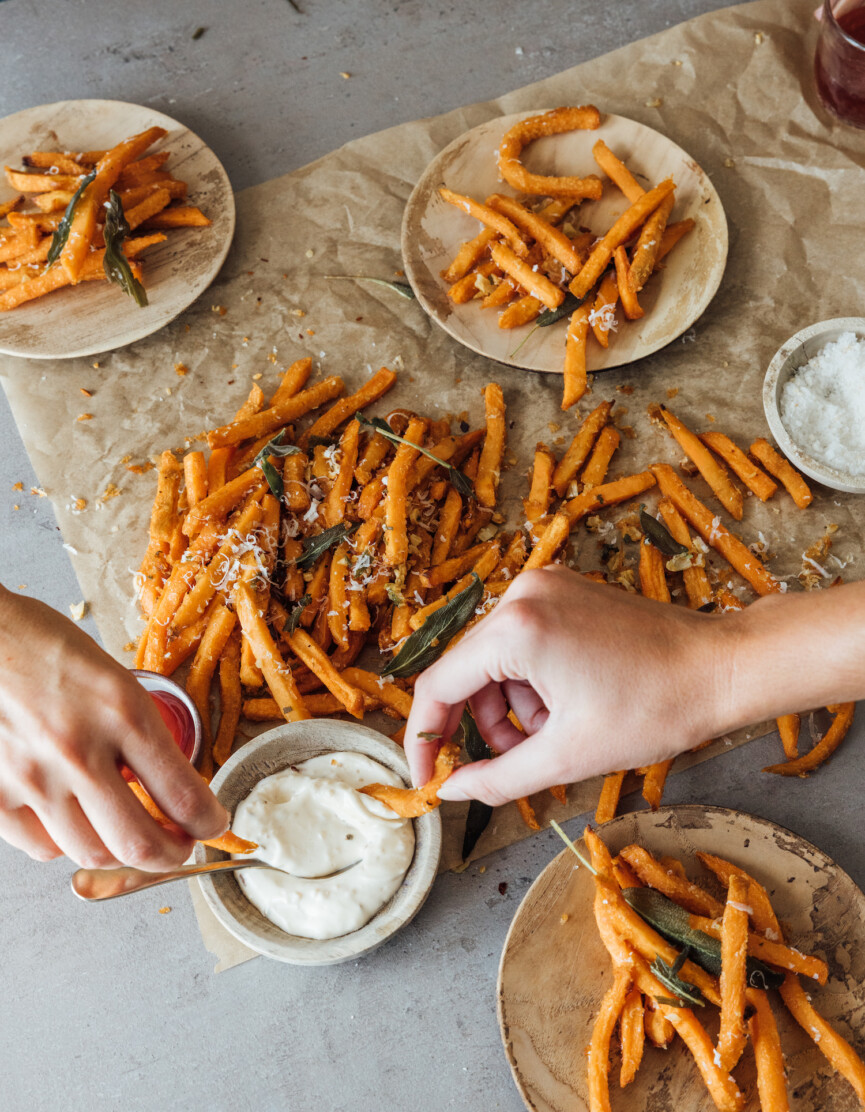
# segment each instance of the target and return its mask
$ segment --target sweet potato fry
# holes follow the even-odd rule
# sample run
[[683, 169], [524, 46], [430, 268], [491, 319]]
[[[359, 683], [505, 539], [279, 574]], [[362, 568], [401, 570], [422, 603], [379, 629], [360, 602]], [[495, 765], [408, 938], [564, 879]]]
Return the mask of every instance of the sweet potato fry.
[[380, 398], [395, 384], [397, 378], [396, 373], [383, 366], [363, 384], [358, 390], [336, 402], [331, 408], [321, 415], [298, 441], [301, 447], [306, 448], [310, 438], [315, 437], [327, 438], [342, 424], [356, 413]]
[[142, 221], [140, 225], [147, 229], [166, 229], [182, 227], [201, 227], [210, 226], [212, 222], [199, 208], [193, 205], [179, 205], [167, 208], [164, 207]]
[[540, 825], [537, 819], [535, 811], [528, 797], [519, 797], [515, 802], [519, 813], [526, 827], [535, 832], [541, 829]]
[[[242, 707], [242, 690], [240, 676], [240, 662], [241, 640], [239, 629], [236, 625], [223, 650], [219, 664], [220, 714], [218, 729], [213, 746], [213, 762], [220, 767], [229, 758], [235, 738]], [[274, 717], [282, 718], [280, 710], [274, 702], [276, 713]]]
[[259, 612], [258, 603], [254, 592], [247, 583], [239, 583], [235, 591], [235, 604], [238, 617], [245, 636], [254, 648], [256, 659], [263, 674], [268, 687], [287, 721], [299, 721], [311, 717], [293, 678], [291, 670], [286, 664], [270, 632], [265, 619]]
[[554, 258], [573, 276], [580, 268], [583, 262], [580, 255], [569, 238], [545, 219], [542, 214], [537, 214], [528, 209], [514, 198], [494, 193], [487, 200], [487, 205], [511, 220], [516, 227], [540, 244], [546, 254]]
[[[621, 1016], [631, 983], [631, 976], [628, 966], [614, 965], [614, 981], [603, 998], [593, 1029], [588, 1050], [588, 1076], [589, 1102], [592, 1112], [611, 1112], [608, 1081], [610, 1062], [610, 1043], [614, 1029]], [[623, 1057], [622, 1071], [627, 1068]]]
[[443, 744], [436, 756], [432, 778], [422, 787], [413, 789], [399, 788], [382, 784], [371, 784], [360, 789], [361, 792], [379, 800], [400, 816], [406, 818], [418, 817], [437, 808], [440, 804], [437, 794], [438, 790], [459, 764], [460, 746], [452, 740]]
[[600, 825], [610, 821], [615, 817], [617, 807], [625, 775], [625, 770], [608, 774], [604, 779], [603, 784], [596, 808], [595, 821]]
[[593, 156], [598, 165], [620, 190], [631, 204], [635, 202], [646, 193], [644, 188], [639, 184], [625, 164], [609, 149], [603, 140], [598, 140], [594, 145], [592, 151]]
[[260, 468], [256, 466], [249, 469], [211, 493], [189, 510], [184, 522], [183, 529], [187, 536], [193, 537], [205, 524], [222, 520], [239, 504], [255, 492], [264, 491], [266, 484]]
[[570, 284], [570, 292], [580, 298], [584, 297], [599, 279], [609, 263], [616, 248], [625, 243], [675, 187], [672, 179], [667, 179], [635, 201], [612, 226], [601, 240], [593, 249], [586, 263]]
[[486, 253], [489, 245], [499, 234], [496, 229], [486, 227], [476, 237], [463, 243], [451, 264], [441, 272], [441, 276], [447, 283], [451, 284], [462, 278], [474, 268]]
[[158, 466], [158, 488], [151, 515], [150, 526], [150, 538], [152, 542], [169, 546], [178, 520], [178, 501], [183, 470], [170, 450], [161, 454]]
[[438, 191], [443, 200], [456, 207], [493, 230], [508, 244], [512, 253], [523, 259], [528, 253], [528, 248], [514, 223], [499, 212], [466, 196], [443, 187]]
[[635, 497], [655, 485], [655, 477], [651, 471], [646, 471], [627, 476], [585, 491], [566, 502], [561, 508], [568, 516], [572, 527], [584, 517], [595, 510], [619, 503]]
[[506, 407], [501, 387], [495, 383], [489, 383], [484, 392], [486, 432], [480, 457], [475, 485], [476, 496], [480, 505], [491, 508], [495, 506], [502, 461], [504, 454], [506, 435]]
[[[748, 936], [748, 954], [772, 966], [802, 975], [822, 985], [826, 984], [828, 976], [828, 968], [825, 962], [816, 957], [804, 954], [779, 941], [764, 937], [764, 935], [750, 932]], [[690, 916], [690, 926], [720, 940], [722, 932], [720, 920], [695, 914]], [[739, 879], [747, 885], [741, 876]]]
[[427, 422], [420, 418], [412, 418], [406, 430], [405, 440], [409, 442], [399, 444], [387, 473], [387, 485], [384, 505], [385, 561], [389, 566], [394, 567], [404, 564], [408, 556], [408, 539], [406, 526], [408, 477], [413, 465], [420, 453], [418, 448], [413, 446], [422, 444]]
[[852, 723], [855, 711], [855, 703], [840, 704], [829, 728], [821, 739], [808, 753], [787, 762], [766, 767], [763, 771], [774, 773], [784, 776], [794, 776], [805, 777], [821, 765], [833, 754], [845, 737]]
[[612, 407], [611, 402], [602, 402], [586, 417], [565, 453], [555, 469], [552, 484], [558, 497], [563, 497], [569, 484], [586, 461], [598, 436], [608, 420]]
[[292, 650], [301, 662], [310, 669], [354, 717], [363, 718], [364, 706], [363, 693], [344, 678], [336, 669], [328, 656], [303, 629], [297, 629], [286, 638]]
[[637, 1073], [642, 1060], [645, 1034], [643, 998], [638, 988], [633, 987], [629, 991], [623, 1003], [620, 1022], [620, 1033], [622, 1060], [620, 1074], [620, 1086], [624, 1088], [632, 1082]]
[[790, 1112], [785, 1077], [785, 1064], [776, 1022], [766, 993], [759, 990], [748, 989], [747, 997], [754, 1011], [747, 1023], [754, 1051], [757, 1071], [757, 1088], [762, 1112]]
[[552, 480], [556, 462], [553, 454], [545, 444], [540, 443], [536, 446], [529, 495], [523, 502], [525, 516], [527, 521], [534, 522], [545, 515], [549, 508], [552, 498]]
[[544, 308], [543, 302], [530, 295], [525, 295], [510, 304], [500, 315], [498, 321], [498, 327], [504, 329], [510, 329], [522, 326], [529, 323], [537, 317]]
[[717, 516], [713, 515], [691, 492], [678, 477], [672, 467], [665, 464], [656, 464], [651, 467], [663, 494], [669, 498], [680, 512], [697, 530], [706, 542], [717, 550], [751, 585], [758, 594], [765, 595], [781, 592], [780, 584], [768, 571], [759, 559], [733, 534], [728, 531]]
[[636, 245], [633, 250], [629, 272], [629, 284], [634, 291], [639, 292], [653, 272], [658, 259], [664, 232], [674, 201], [674, 194], [668, 194], [647, 220], [642, 229]]
[[212, 752], [213, 736], [211, 720], [210, 692], [212, 679], [220, 658], [237, 621], [237, 615], [221, 601], [213, 608], [186, 681], [186, 690], [198, 709], [202, 724], [202, 750], [198, 769], [209, 782], [213, 774], [213, 756]]
[[[214, 839], [203, 841], [202, 844], [229, 854], [250, 854], [258, 848], [257, 844], [241, 838], [229, 830], [226, 834]], [[162, 825], [171, 825], [171, 820], [163, 813], [141, 785], [133, 781], [129, 785], [133, 792], [151, 816]]]
[[207, 464], [203, 453], [199, 451], [194, 451], [186, 454], [183, 459], [183, 471], [186, 491], [187, 503], [190, 508], [195, 506], [207, 496]]
[[659, 891], [694, 914], [714, 919], [723, 914], [724, 905], [699, 886], [681, 877], [676, 873], [667, 868], [644, 848], [635, 844], [631, 844], [620, 851], [620, 855], [631, 867], [643, 883]]
[[559, 512], [554, 516], [545, 530], [540, 540], [535, 544], [522, 568], [523, 572], [544, 567], [551, 563], [559, 548], [566, 543], [570, 532], [570, 522], [567, 514]]
[[591, 310], [588, 302], [583, 302], [571, 315], [566, 336], [566, 346], [563, 373], [563, 395], [561, 408], [566, 411], [578, 402], [585, 394], [588, 388], [586, 357], [586, 344], [589, 328], [588, 318]]
[[508, 246], [501, 243], [493, 243], [489, 249], [494, 264], [549, 309], [556, 309], [564, 299], [564, 291], [555, 285], [542, 273], [531, 266]]
[[526, 145], [538, 138], [574, 130], [595, 129], [600, 126], [600, 112], [593, 106], [561, 107], [545, 113], [530, 117], [515, 124], [504, 135], [499, 148], [499, 173], [515, 189], [521, 192], [553, 197], [584, 198], [599, 199], [602, 192], [601, 181], [594, 175], [584, 178], [571, 176], [555, 177], [531, 173], [521, 163], [521, 154]]
[[718, 1039], [718, 1052], [721, 1068], [730, 1073], [737, 1063], [744, 1048], [746, 1037], [745, 1019], [746, 965], [748, 953], [748, 912], [746, 902], [748, 891], [748, 884], [741, 876], [731, 876], [722, 923], [721, 938], [721, 952], [722, 968], [720, 978], [721, 999], [720, 1028]]
[[849, 1081], [861, 1105], [865, 1105], [865, 1065], [850, 1045], [814, 1008], [795, 974], [788, 973], [780, 989], [780, 993], [789, 1011], [802, 1028], [811, 1038], [830, 1064]]
[[743, 499], [741, 490], [733, 483], [724, 465], [716, 459], [699, 438], [693, 433], [668, 409], [663, 406], [661, 411], [665, 422], [679, 445], [696, 466], [721, 503], [736, 520], [741, 520], [743, 513]]
[[738, 477], [761, 501], [766, 502], [777, 491], [777, 484], [748, 457], [729, 437], [719, 431], [709, 431], [700, 435], [700, 439], [714, 452], [721, 457]]
[[778, 717], [776, 722], [785, 756], [790, 760], [798, 758], [798, 741], [801, 721], [799, 714], [789, 714]]
[[281, 427], [338, 396], [343, 390], [343, 380], [338, 376], [329, 376], [305, 390], [301, 391], [272, 407], [241, 419], [236, 419], [230, 424], [214, 430], [208, 434], [208, 444], [210, 448], [235, 445], [245, 440], [257, 438], [274, 432]]
[[617, 283], [618, 295], [622, 305], [622, 309], [627, 319], [634, 320], [641, 318], [644, 314], [637, 297], [637, 293], [630, 276], [630, 264], [625, 246], [619, 245], [613, 253]]
[[757, 438], [751, 445], [749, 450], [752, 456], [764, 465], [766, 470], [783, 484], [798, 508], [804, 509], [811, 503], [813, 496], [807, 483], [800, 473], [763, 438]]
[[345, 680], [362, 691], [366, 695], [373, 697], [376, 701], [396, 711], [401, 718], [407, 719], [412, 705], [412, 696], [395, 683], [359, 667], [350, 666], [343, 669], [342, 674]]
[[[683, 569], [683, 579], [691, 608], [698, 609], [713, 603], [713, 592], [704, 566], [700, 563]], [[697, 556], [687, 525], [671, 500], [665, 497], [659, 501], [658, 508], [664, 525], [676, 541], [690, 549], [693, 556]]]
[[591, 455], [580, 477], [584, 491], [600, 485], [604, 482], [611, 459], [619, 445], [621, 437], [617, 429], [611, 426], [606, 426], [601, 432], [596, 442]]

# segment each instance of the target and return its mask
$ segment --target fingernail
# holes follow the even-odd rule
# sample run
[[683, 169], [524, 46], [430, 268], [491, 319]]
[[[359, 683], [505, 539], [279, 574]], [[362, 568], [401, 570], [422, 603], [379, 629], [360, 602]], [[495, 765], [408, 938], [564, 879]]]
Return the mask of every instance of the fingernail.
[[461, 802], [469, 800], [471, 797], [457, 785], [453, 785], [446, 783], [438, 790], [437, 795], [440, 800], [447, 801]]

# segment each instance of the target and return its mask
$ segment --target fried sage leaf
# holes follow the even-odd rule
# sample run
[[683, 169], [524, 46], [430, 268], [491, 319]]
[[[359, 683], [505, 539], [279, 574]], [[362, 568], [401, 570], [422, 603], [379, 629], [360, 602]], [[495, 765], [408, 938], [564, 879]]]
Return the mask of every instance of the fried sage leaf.
[[547, 327], [570, 315], [582, 304], [583, 298], [579, 298], [569, 292], [565, 296], [564, 300], [559, 306], [554, 309], [547, 309], [540, 313], [536, 320], [537, 327]]
[[133, 298], [140, 308], [148, 304], [145, 289], [135, 276], [122, 249], [123, 242], [131, 232], [123, 212], [122, 204], [118, 195], [114, 190], [110, 190], [103, 230], [105, 244], [103, 266], [106, 275], [109, 281], [119, 286], [126, 293]]
[[472, 581], [469, 586], [451, 599], [427, 618], [423, 625], [406, 639], [399, 651], [383, 669], [381, 674], [402, 677], [413, 675], [423, 670], [440, 657], [453, 637], [472, 617], [483, 596], [483, 581], [473, 572]]
[[464, 498], [474, 498], [474, 491], [472, 485], [463, 473], [449, 463], [440, 459], [427, 449], [395, 433], [382, 418], [368, 418], [358, 411], [354, 416], [363, 427], [370, 428], [395, 444], [404, 444], [416, 449], [428, 458], [434, 461], [448, 472], [448, 479], [460, 495]]
[[651, 970], [664, 987], [669, 990], [677, 1002], [676, 1006], [683, 1007], [690, 1005], [704, 1007], [706, 1002], [704, 997], [697, 987], [679, 977], [679, 972], [689, 956], [689, 949], [686, 945], [678, 955], [672, 965], [668, 965], [660, 956], [656, 957], [650, 966]]
[[305, 593], [297, 602], [289, 614], [282, 631], [283, 634], [289, 635], [296, 630], [306, 606], [311, 602], [311, 595]]
[[318, 558], [331, 548], [337, 545], [359, 527], [359, 523], [349, 525], [342, 522], [316, 535], [303, 539], [301, 555], [296, 562], [299, 567], [306, 569], [312, 566]]
[[[623, 895], [630, 907], [665, 938], [675, 946], [686, 946], [690, 952], [690, 959], [713, 976], [719, 976], [721, 972], [721, 944], [719, 940], [690, 926], [689, 912], [661, 893], [650, 888], [624, 888]], [[783, 981], [783, 974], [750, 955], [747, 959], [747, 977], [749, 985], [754, 988], [778, 988]]]
[[416, 296], [412, 288], [408, 283], [398, 282], [371, 276], [357, 275], [325, 275], [324, 277], [329, 280], [345, 280], [364, 281], [374, 283], [390, 289], [405, 299], [410, 300], [415, 300]]
[[667, 558], [685, 555], [690, 555], [689, 549], [674, 539], [665, 526], [650, 514], [642, 504], [640, 510], [640, 522], [644, 533], [655, 547]]
[[81, 183], [70, 200], [64, 212], [63, 217], [53, 235], [47, 256], [47, 263], [49, 267], [56, 262], [66, 244], [75, 212], [83, 192], [96, 176], [96, 168], [82, 179]]
[[281, 476], [269, 461], [270, 456], [281, 458], [296, 454], [302, 450], [297, 446], [284, 444], [285, 429], [265, 445], [253, 460], [253, 466], [258, 466], [264, 475], [270, 489], [276, 498], [281, 499], [284, 493], [284, 484]]
[[[462, 848], [462, 860], [465, 861], [471, 853], [488, 825], [493, 812], [493, 807], [478, 800], [471, 800], [467, 815]], [[483, 739], [471, 712], [467, 708], [462, 713], [461, 724], [463, 732], [463, 743], [470, 761], [489, 759], [495, 755]]]

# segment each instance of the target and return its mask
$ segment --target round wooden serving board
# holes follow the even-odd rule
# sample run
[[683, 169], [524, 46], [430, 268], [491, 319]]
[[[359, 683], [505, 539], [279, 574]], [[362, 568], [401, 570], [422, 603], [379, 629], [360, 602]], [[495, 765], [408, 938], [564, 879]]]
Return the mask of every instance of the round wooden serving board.
[[[622, 193], [601, 173], [592, 156], [592, 146], [602, 138], [647, 188], [672, 175], [678, 187], [671, 222], [693, 216], [697, 224], [665, 259], [665, 268], [650, 279], [639, 297], [646, 315], [638, 321], [625, 321], [618, 309], [619, 326], [605, 351], [590, 337], [587, 361], [590, 373], [624, 365], [657, 351], [687, 330], [704, 311], [718, 288], [725, 266], [728, 245], [727, 224], [719, 196], [707, 175], [684, 150], [655, 130], [622, 116], [604, 115], [599, 129], [566, 133], [537, 140], [524, 150], [524, 161], [531, 171], [554, 175], [597, 173], [604, 181], [604, 196], [598, 202], [584, 201], [579, 211], [579, 223], [601, 235], [629, 205]], [[507, 365], [562, 374], [566, 321], [537, 331], [514, 353], [532, 326], [506, 330], [498, 328], [498, 311], [482, 309], [478, 301], [456, 306], [447, 298], [448, 285], [439, 274], [453, 259], [461, 243], [474, 237], [480, 228], [476, 220], [441, 199], [438, 190], [442, 185], [483, 202], [491, 193], [517, 194], [498, 177], [497, 151], [504, 133], [516, 122], [545, 109], [490, 120], [457, 138], [430, 163], [410, 196], [403, 219], [402, 250], [406, 273], [421, 304], [436, 323], [469, 349]]]
[[[159, 330], [193, 302], [214, 280], [229, 250], [235, 226], [234, 197], [228, 177], [216, 155], [189, 129], [166, 115], [143, 106], [110, 100], [72, 100], [31, 108], [0, 120], [0, 157], [4, 166], [20, 167], [23, 155], [35, 150], [81, 151], [107, 148], [154, 125], [163, 127], [169, 133], [146, 153], [151, 154], [167, 148], [172, 154], [164, 168], [188, 184], [189, 202], [199, 207], [213, 222], [209, 227], [168, 229], [166, 241], [146, 251], [142, 257], [149, 304], [142, 309], [115, 284], [94, 281], [56, 291], [0, 315], [0, 349], [2, 353], [31, 358], [55, 359], [98, 354], [124, 346]], [[16, 195], [2, 178], [0, 203]]]
[[[566, 849], [538, 876], [519, 908], [507, 936], [499, 970], [498, 1013], [507, 1058], [526, 1107], [534, 1112], [587, 1112], [586, 1051], [601, 998], [612, 982], [610, 962], [597, 934], [592, 910], [593, 878]], [[766, 887], [792, 946], [826, 959], [831, 973], [826, 987], [814, 985], [813, 1004], [861, 1054], [865, 1044], [865, 898], [850, 878], [821, 851], [791, 832], [762, 819], [719, 808], [690, 805], [624, 815], [599, 830], [613, 854], [632, 841], [640, 843], [656, 855], [679, 856], [691, 877], [722, 893], [695, 859], [696, 850], [711, 852], [747, 869]], [[715, 1108], [683, 1043], [677, 1038], [666, 1052], [647, 1044], [643, 1061], [634, 1083], [620, 1090], [618, 1050], [613, 1049], [610, 1085], [612, 1108], [632, 1112], [706, 1112]], [[771, 999], [785, 1053], [791, 1106], [798, 1112], [853, 1112], [860, 1107], [849, 1084], [833, 1070], [773, 993]], [[735, 1073], [749, 1112], [759, 1110], [752, 1053], [748, 1047]], [[717, 1010], [709, 1005], [699, 1013], [714, 1040], [717, 1034]]]

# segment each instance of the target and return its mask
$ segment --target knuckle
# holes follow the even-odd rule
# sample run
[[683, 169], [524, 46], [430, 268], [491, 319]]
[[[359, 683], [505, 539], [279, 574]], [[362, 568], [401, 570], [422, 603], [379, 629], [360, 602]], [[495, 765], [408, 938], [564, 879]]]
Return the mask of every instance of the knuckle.
[[201, 818], [208, 809], [206, 797], [204, 797], [204, 784], [193, 783], [188, 786], [175, 786], [166, 809], [173, 821], [182, 826]]
[[514, 629], [514, 633], [524, 640], [534, 641], [536, 637], [541, 631], [543, 624], [543, 619], [538, 602], [534, 599], [523, 597], [517, 597], [511, 604], [509, 608], [509, 620]]
[[173, 858], [182, 859], [180, 850], [172, 855], [170, 848], [161, 843], [156, 837], [151, 838], [142, 836], [127, 841], [122, 848], [121, 855], [123, 862], [130, 866], [146, 870], [158, 869], [174, 863]]
[[115, 859], [111, 853], [104, 847], [92, 847], [79, 855], [78, 862], [81, 867], [91, 869], [102, 869], [112, 867], [115, 863]]

